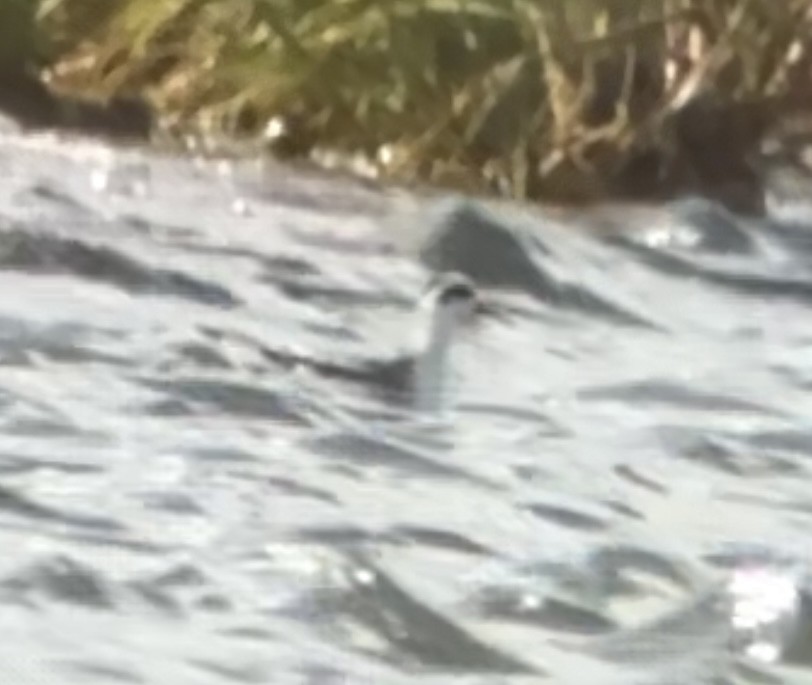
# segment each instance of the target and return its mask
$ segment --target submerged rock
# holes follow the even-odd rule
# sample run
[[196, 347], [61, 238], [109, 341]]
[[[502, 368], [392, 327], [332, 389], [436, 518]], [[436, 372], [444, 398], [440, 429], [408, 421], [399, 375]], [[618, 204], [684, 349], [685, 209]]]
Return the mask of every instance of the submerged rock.
[[483, 205], [467, 200], [454, 200], [431, 209], [425, 222], [429, 228], [419, 247], [419, 258], [424, 265], [435, 271], [456, 271], [487, 287], [503, 288], [524, 292], [553, 306], [604, 316], [625, 324], [648, 327], [652, 325], [648, 320], [597, 293], [587, 284], [572, 280], [559, 273], [556, 264], [558, 257], [545, 247], [541, 239], [506, 219], [498, 216]]

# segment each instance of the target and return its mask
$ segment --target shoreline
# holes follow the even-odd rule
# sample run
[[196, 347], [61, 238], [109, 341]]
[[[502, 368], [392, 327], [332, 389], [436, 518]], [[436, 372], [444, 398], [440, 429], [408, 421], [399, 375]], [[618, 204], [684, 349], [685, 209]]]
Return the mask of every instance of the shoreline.
[[[585, 207], [601, 201], [664, 201], [692, 192], [746, 215], [763, 213], [764, 180], [760, 159], [765, 141], [778, 140], [777, 153], [792, 158], [794, 142], [781, 131], [783, 121], [795, 117], [812, 127], [812, 10], [801, 0], [789, 0], [767, 18], [758, 14], [757, 6], [735, 0], [721, 0], [712, 7], [697, 0], [626, 0], [621, 9], [610, 0], [588, 0], [578, 9], [519, 0], [510, 7], [486, 0], [471, 9], [467, 2], [441, 13], [428, 3], [394, 1], [386, 6], [347, 0], [334, 13], [328, 0], [279, 4], [285, 20], [260, 2], [176, 3], [157, 15], [146, 0], [118, 0], [94, 15], [77, 0], [57, 0], [35, 16], [33, 0], [9, 0], [0, 17], [17, 42], [0, 53], [0, 109], [26, 128], [50, 128], [146, 142], [153, 138], [177, 148], [265, 153], [281, 160], [304, 160], [375, 179], [491, 196]], [[760, 39], [746, 48], [745, 38]]]

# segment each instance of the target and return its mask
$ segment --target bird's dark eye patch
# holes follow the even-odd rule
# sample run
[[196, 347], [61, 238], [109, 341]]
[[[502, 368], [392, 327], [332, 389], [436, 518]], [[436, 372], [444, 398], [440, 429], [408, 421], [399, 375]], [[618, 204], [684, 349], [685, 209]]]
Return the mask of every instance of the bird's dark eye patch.
[[443, 288], [438, 297], [438, 301], [444, 304], [456, 302], [467, 302], [475, 299], [475, 291], [471, 286], [465, 283], [454, 283]]

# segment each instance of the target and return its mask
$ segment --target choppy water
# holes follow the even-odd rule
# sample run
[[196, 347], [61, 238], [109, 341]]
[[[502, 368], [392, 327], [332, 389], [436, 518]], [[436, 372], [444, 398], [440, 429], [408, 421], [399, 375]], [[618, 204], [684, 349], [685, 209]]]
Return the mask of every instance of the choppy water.
[[[803, 188], [772, 200], [770, 221], [745, 221], [696, 199], [657, 208], [613, 207], [578, 213], [423, 196], [259, 163], [203, 162], [9, 132], [0, 142], [0, 624], [0, 663], [9, 683], [290, 684], [759, 683], [812, 683], [810, 524], [812, 520], [812, 210], [803, 206]], [[412, 338], [415, 302], [434, 271], [465, 271], [480, 284], [485, 305], [454, 356], [454, 381], [441, 412], [413, 411], [408, 393], [354, 372], [393, 355]]]

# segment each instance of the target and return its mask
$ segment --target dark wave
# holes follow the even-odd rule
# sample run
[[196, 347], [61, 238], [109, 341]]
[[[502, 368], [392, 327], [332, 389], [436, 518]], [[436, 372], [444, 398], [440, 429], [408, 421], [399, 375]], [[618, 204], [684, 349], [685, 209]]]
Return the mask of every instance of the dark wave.
[[0, 269], [47, 275], [69, 275], [114, 286], [135, 294], [151, 294], [172, 296], [220, 307], [234, 307], [238, 301], [224, 288], [178, 271], [147, 267], [113, 249], [102, 246], [91, 246], [77, 240], [48, 235], [32, 233], [19, 229], [7, 228], [0, 232]]

